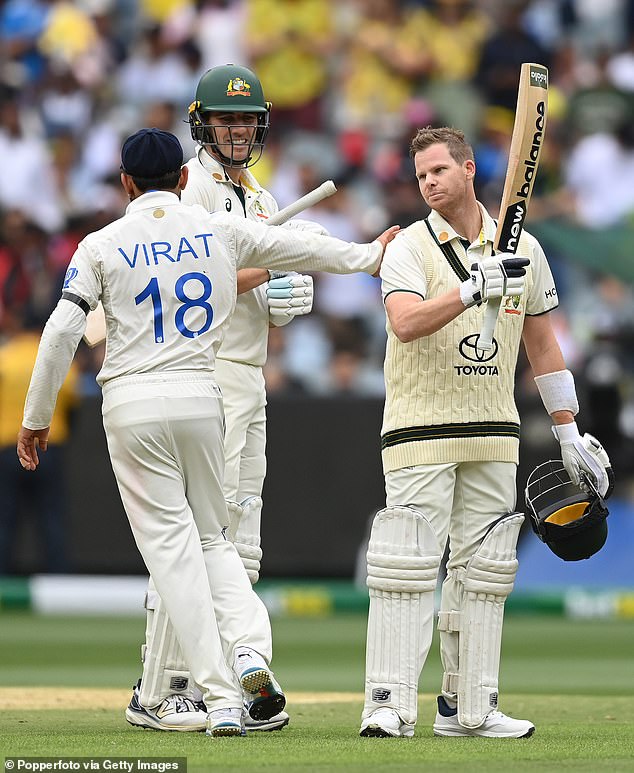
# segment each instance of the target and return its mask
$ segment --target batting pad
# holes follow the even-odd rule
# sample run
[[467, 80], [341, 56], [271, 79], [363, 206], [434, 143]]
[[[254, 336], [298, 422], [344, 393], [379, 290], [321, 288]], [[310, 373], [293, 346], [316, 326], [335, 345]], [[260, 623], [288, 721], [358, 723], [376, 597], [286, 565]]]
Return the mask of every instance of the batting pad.
[[377, 513], [373, 522], [367, 556], [368, 575], [367, 580], [370, 598], [366, 652], [366, 692], [363, 716], [367, 717], [378, 708], [387, 707], [395, 709], [405, 724], [415, 724], [417, 716], [417, 702], [418, 680], [431, 644], [433, 630], [434, 596], [441, 557], [441, 551], [436, 537], [427, 519], [424, 515], [409, 507], [388, 507]]
[[516, 546], [524, 516], [520, 513], [513, 513], [501, 519], [487, 533], [478, 549], [467, 564], [463, 580], [464, 586], [459, 642], [458, 705], [458, 718], [461, 725], [470, 728], [479, 727], [491, 711], [498, 708], [498, 678], [504, 608], [505, 600], [512, 591], [517, 570]]
[[263, 502], [260, 496], [252, 496], [247, 498], [240, 504], [231, 500], [226, 500], [230, 518], [230, 525], [226, 535], [233, 542], [245, 568], [252, 585], [256, 584], [259, 578], [260, 564], [262, 556], [262, 551], [260, 545], [261, 513]]
[[146, 643], [142, 648], [143, 672], [139, 699], [142, 705], [149, 708], [159, 705], [168, 695], [178, 694], [194, 700], [200, 699], [200, 692], [191, 678], [173, 627], [169, 619], [163, 603], [150, 578], [145, 604], [147, 612], [146, 633]]

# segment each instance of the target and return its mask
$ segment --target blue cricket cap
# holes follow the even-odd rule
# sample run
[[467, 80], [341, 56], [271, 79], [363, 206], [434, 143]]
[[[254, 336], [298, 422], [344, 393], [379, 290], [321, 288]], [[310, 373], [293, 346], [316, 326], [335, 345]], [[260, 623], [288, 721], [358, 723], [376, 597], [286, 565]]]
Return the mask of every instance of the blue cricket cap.
[[133, 177], [151, 180], [158, 179], [172, 172], [179, 171], [183, 163], [183, 149], [177, 137], [171, 133], [155, 128], [143, 128], [126, 139], [122, 147], [121, 158], [121, 170]]

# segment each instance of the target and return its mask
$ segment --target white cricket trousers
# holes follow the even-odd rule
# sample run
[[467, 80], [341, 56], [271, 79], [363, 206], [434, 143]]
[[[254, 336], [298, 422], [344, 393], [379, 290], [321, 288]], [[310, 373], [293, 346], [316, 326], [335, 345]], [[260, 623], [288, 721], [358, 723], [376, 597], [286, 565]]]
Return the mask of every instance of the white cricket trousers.
[[[505, 514], [513, 512], [516, 505], [516, 464], [503, 462], [464, 462], [413, 466], [386, 473], [385, 480], [387, 506], [407, 505], [425, 514], [443, 551], [449, 537], [450, 550], [441, 595], [441, 610], [461, 609], [462, 579], [468, 561], [475, 553], [492, 524]], [[458, 672], [458, 633], [440, 632], [441, 659], [446, 674]], [[425, 662], [432, 639], [433, 620], [430, 616], [428, 634], [425, 638], [425, 651], [420, 653], [419, 674]], [[445, 693], [445, 697], [455, 699], [455, 694]]]
[[223, 536], [228, 523], [228, 515], [222, 487], [224, 465], [222, 397], [211, 374], [184, 372], [121, 377], [103, 385], [103, 419], [113, 470], [137, 546], [161, 596], [194, 679], [201, 688], [208, 710], [242, 706], [242, 694], [228, 661], [236, 646], [249, 646], [271, 660], [271, 634], [268, 612], [253, 590], [234, 545]]
[[257, 366], [218, 358], [216, 362], [216, 380], [222, 391], [226, 426], [225, 441], [225, 465], [224, 488], [225, 498], [240, 503], [250, 496], [261, 496], [266, 472], [266, 398], [265, 383], [262, 368]]

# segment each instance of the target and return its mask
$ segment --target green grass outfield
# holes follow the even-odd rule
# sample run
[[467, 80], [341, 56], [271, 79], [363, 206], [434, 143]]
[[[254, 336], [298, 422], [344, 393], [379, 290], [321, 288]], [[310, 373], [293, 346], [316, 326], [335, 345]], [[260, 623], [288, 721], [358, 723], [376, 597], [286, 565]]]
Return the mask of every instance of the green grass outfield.
[[509, 771], [634, 771], [634, 621], [574, 621], [551, 617], [509, 616], [505, 628], [501, 677], [501, 707], [505, 712], [534, 720], [538, 730], [531, 739], [510, 740], [433, 738], [431, 727], [440, 672], [436, 641], [422, 677], [419, 722], [414, 739], [362, 739], [357, 736], [362, 700], [365, 616], [359, 615], [274, 620], [275, 670], [288, 693], [291, 725], [281, 732], [248, 736], [244, 739], [211, 739], [201, 734], [161, 733], [136, 729], [126, 724], [122, 714], [138, 672], [138, 651], [144, 631], [143, 618], [38, 617], [30, 613], [0, 613], [0, 756], [147, 757], [187, 757], [189, 770], [254, 771], [261, 769], [291, 773], [295, 771]]

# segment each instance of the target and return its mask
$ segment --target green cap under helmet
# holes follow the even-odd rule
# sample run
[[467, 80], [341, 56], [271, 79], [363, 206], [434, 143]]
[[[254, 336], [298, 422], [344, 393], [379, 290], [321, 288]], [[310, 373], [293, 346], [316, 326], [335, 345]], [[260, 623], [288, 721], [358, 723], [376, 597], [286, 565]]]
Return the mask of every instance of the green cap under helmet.
[[[199, 145], [209, 146], [225, 165], [246, 167], [255, 163], [261, 156], [269, 126], [270, 103], [265, 101], [260, 81], [253, 71], [246, 67], [232, 64], [216, 66], [204, 73], [198, 84], [195, 101], [189, 107], [189, 120], [192, 137]], [[245, 161], [234, 162], [233, 157], [221, 152], [216, 141], [215, 130], [206, 123], [204, 116], [210, 112], [237, 113], [242, 112], [256, 114], [258, 119], [255, 134]]]

